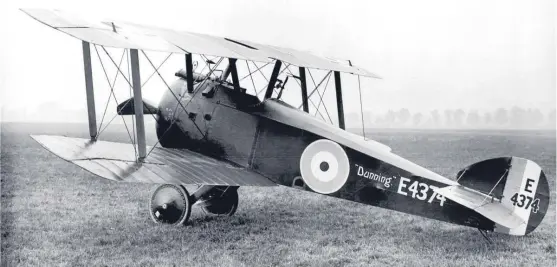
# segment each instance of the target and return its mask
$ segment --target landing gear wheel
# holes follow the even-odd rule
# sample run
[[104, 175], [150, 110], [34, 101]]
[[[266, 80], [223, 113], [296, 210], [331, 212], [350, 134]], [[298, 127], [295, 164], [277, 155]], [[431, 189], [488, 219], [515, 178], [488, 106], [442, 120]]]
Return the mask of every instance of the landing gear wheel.
[[161, 223], [175, 225], [182, 225], [186, 223], [190, 216], [191, 212], [191, 197], [185, 188], [181, 185], [165, 184], [156, 188], [153, 192], [149, 202], [149, 210], [150, 216], [155, 223]]
[[238, 205], [239, 199], [238, 195], [237, 188], [230, 188], [225, 191], [215, 188], [205, 197], [202, 203], [201, 208], [207, 213], [218, 215], [225, 215], [232, 216], [236, 212]]

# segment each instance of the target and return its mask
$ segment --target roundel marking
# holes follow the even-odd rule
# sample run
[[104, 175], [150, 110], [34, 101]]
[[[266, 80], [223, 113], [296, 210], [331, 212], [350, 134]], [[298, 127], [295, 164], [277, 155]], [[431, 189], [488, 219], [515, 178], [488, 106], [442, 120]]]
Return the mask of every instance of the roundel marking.
[[338, 143], [325, 139], [321, 139], [313, 142], [305, 148], [301, 156], [300, 163], [300, 169], [302, 178], [307, 186], [316, 192], [324, 194], [330, 194], [339, 190], [347, 181], [349, 173], [349, 161], [345, 151]]

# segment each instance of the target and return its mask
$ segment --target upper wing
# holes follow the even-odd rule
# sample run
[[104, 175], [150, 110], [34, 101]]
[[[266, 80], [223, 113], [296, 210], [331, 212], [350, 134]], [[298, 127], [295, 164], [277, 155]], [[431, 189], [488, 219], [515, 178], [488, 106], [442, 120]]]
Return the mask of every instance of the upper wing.
[[345, 72], [369, 77], [380, 78], [374, 74], [364, 69], [348, 64], [343, 64], [341, 61], [315, 55], [311, 53], [287, 48], [259, 44], [252, 42], [242, 41], [196, 33], [180, 31], [123, 22], [102, 22], [91, 21], [57, 10], [35, 9], [21, 9], [25, 13], [39, 21], [57, 30], [61, 31], [81, 40], [100, 45], [121, 48], [129, 48], [177, 53], [192, 53], [263, 62], [270, 62], [276, 59], [296, 66]]
[[184, 184], [213, 185], [240, 186], [273, 186], [277, 184], [259, 174], [241, 167], [234, 166], [226, 162], [217, 160], [185, 149], [172, 149], [156, 147], [143, 163], [136, 163], [134, 149], [132, 144], [101, 141], [92, 141], [87, 139], [45, 135], [35, 135], [31, 136], [45, 148], [63, 159], [73, 163], [101, 177], [117, 181], [155, 183]]

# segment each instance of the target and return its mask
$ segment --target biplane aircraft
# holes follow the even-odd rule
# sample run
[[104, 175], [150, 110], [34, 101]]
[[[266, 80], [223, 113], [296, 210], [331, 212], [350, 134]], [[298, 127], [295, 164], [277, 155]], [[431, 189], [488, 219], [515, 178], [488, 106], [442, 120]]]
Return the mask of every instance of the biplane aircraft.
[[[452, 180], [396, 155], [388, 146], [345, 130], [341, 74], [372, 78], [379, 77], [345, 60], [332, 59], [292, 49], [208, 35], [112, 21], [89, 21], [58, 10], [22, 9], [32, 18], [82, 41], [90, 139], [45, 135], [32, 135], [34, 139], [50, 152], [98, 176], [115, 181], [161, 184], [153, 192], [149, 202], [149, 214], [156, 223], [182, 225], [188, 221], [192, 207], [196, 203], [209, 214], [233, 215], [238, 207], [238, 188], [242, 186], [289, 186], [320, 194], [479, 229], [483, 236], [489, 231], [521, 236], [530, 233], [542, 222], [550, 202], [548, 180], [538, 164], [526, 159], [512, 156], [489, 159], [465, 167]], [[113, 59], [112, 62], [133, 91], [133, 97], [118, 104], [116, 114], [135, 118], [136, 132], [131, 144], [101, 141], [97, 127], [91, 61], [91, 46], [98, 52], [106, 47], [124, 49], [130, 56], [131, 75], [127, 78]], [[185, 56], [185, 68], [176, 72], [176, 81], [167, 84], [167, 90], [157, 105], [143, 100], [139, 53], [143, 54], [158, 75], [163, 78], [144, 51], [158, 51]], [[338, 127], [308, 114], [310, 98], [319, 85], [308, 94], [307, 72], [311, 73], [311, 69], [323, 70], [334, 77], [338, 118]], [[238, 68], [239, 61], [263, 63], [273, 67], [262, 97], [240, 86]], [[298, 108], [280, 99], [288, 81], [299, 84], [302, 103]], [[144, 120], [145, 113], [155, 117], [158, 142], [153, 146], [146, 146]], [[194, 72], [193, 55], [204, 55], [208, 68], [206, 72]], [[199, 185], [198, 189], [191, 194], [184, 185]], [[217, 76], [217, 66], [224, 61], [227, 67]], [[247, 75], [262, 71], [257, 69]]]

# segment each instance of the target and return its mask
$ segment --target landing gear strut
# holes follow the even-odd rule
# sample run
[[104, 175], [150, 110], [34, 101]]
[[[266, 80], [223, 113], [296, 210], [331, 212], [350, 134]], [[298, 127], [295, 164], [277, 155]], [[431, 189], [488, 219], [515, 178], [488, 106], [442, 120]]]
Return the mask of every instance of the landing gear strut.
[[185, 187], [181, 185], [165, 184], [157, 187], [153, 192], [149, 202], [149, 206], [150, 216], [155, 223], [161, 223], [175, 225], [182, 225], [187, 223], [191, 213], [192, 205], [199, 204], [206, 213], [217, 215], [226, 215], [230, 216], [234, 214], [238, 206], [238, 195], [237, 191], [238, 187], [230, 186], [210, 186], [206, 185], [199, 187], [193, 195], [190, 195]]

